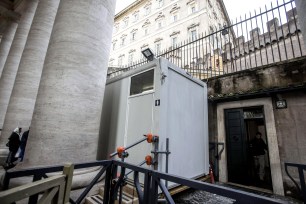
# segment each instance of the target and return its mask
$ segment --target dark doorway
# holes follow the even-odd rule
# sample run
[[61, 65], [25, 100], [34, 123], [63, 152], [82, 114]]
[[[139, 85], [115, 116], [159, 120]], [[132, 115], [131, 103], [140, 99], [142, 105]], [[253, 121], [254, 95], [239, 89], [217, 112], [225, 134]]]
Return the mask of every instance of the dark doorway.
[[[253, 144], [257, 132], [262, 133], [261, 137], [265, 144], [267, 145], [266, 131], [263, 107], [251, 107], [249, 108], [242, 108], [225, 110], [226, 139], [227, 153], [228, 180], [229, 182], [248, 186], [252, 186], [272, 190], [271, 174], [268, 151], [265, 149], [265, 155], [261, 157], [261, 165], [259, 165], [258, 156], [255, 156]], [[262, 167], [260, 171], [260, 166]]]

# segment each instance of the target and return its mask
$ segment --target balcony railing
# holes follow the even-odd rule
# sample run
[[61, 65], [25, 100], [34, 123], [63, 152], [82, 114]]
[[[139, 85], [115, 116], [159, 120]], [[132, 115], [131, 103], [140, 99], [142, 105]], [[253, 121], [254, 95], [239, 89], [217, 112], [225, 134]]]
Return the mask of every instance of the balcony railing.
[[[189, 39], [167, 49], [162, 51], [157, 57], [163, 57], [182, 68], [195, 77], [201, 79], [205, 79], [221, 75], [258, 67], [292, 59], [306, 55], [301, 31], [294, 0], [277, 0], [272, 4], [260, 9], [257, 12], [246, 14], [242, 17], [238, 18], [228, 26], [214, 32], [206, 33], [200, 35], [194, 40]], [[129, 70], [137, 68], [143, 64], [147, 63], [147, 60], [143, 59], [128, 65], [110, 68], [108, 76], [112, 77]]]

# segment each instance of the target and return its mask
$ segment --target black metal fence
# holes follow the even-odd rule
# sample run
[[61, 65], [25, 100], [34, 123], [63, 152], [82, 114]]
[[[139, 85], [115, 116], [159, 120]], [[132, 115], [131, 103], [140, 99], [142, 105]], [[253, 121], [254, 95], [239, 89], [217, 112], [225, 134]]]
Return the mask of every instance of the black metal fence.
[[[149, 169], [114, 160], [110, 161], [100, 161], [78, 164], [75, 165], [75, 169], [79, 169], [97, 166], [101, 167], [94, 179], [90, 183], [81, 194], [76, 201], [70, 199], [69, 203], [82, 203], [84, 199], [91, 189], [99, 180], [105, 174], [104, 185], [104, 190], [103, 203], [107, 203], [112, 204], [119, 199], [119, 203], [121, 203], [122, 195], [122, 188], [125, 183], [126, 185], [126, 170], [131, 170], [133, 173], [133, 180], [137, 195], [140, 204], [157, 204], [160, 192], [162, 193], [166, 199], [168, 203], [175, 203], [163, 181], [168, 181], [192, 188], [212, 193], [233, 199], [235, 203], [262, 203], [260, 204], [284, 203], [284, 202], [254, 194], [221, 186], [211, 184], [167, 174]], [[11, 179], [27, 176], [33, 176], [33, 182], [48, 177], [46, 173], [56, 172], [60, 172], [63, 170], [63, 166], [55, 166], [53, 167], [48, 167], [32, 169], [7, 172], [4, 181], [4, 188], [8, 189]], [[33, 196], [31, 196], [28, 203], [37, 203], [38, 194]], [[120, 168], [120, 175], [117, 177], [117, 173]], [[141, 174], [143, 179], [139, 179]], [[144, 187], [140, 187], [142, 183]]]
[[[305, 177], [304, 175], [306, 171], [306, 165], [293, 163], [285, 163], [285, 171], [288, 176], [292, 181], [294, 183], [300, 194], [303, 199], [304, 203], [306, 203], [306, 188]], [[296, 171], [296, 169], [299, 177], [299, 181], [300, 185], [299, 185], [289, 172], [288, 169], [289, 168], [290, 168]]]
[[[298, 18], [294, 0], [276, 0], [270, 5], [265, 7], [236, 19], [229, 25], [220, 30], [216, 31], [211, 30], [208, 34], [206, 33], [200, 35], [194, 40], [189, 39], [161, 52], [157, 57], [163, 57], [182, 68], [195, 77], [201, 79], [205, 79], [225, 74], [263, 66], [299, 57], [306, 55], [306, 53], [300, 27], [300, 23]], [[108, 76], [113, 77], [125, 71], [136, 68], [141, 65], [147, 63], [147, 60], [142, 59], [129, 65], [114, 69], [110, 67]]]

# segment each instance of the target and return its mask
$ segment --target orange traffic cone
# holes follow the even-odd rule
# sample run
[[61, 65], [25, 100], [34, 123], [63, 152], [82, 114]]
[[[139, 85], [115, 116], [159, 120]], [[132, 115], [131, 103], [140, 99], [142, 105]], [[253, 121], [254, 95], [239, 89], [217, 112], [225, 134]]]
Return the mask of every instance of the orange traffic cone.
[[209, 171], [211, 182], [213, 185], [215, 182], [213, 171], [211, 166], [210, 164]]

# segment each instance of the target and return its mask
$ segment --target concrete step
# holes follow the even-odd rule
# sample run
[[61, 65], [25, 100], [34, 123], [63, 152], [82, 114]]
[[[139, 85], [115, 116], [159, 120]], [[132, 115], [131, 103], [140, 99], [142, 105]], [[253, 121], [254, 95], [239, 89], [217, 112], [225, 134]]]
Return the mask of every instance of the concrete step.
[[85, 204], [103, 204], [103, 197], [100, 195], [93, 195], [95, 196], [87, 197], [85, 200]]
[[[127, 185], [123, 188], [122, 203], [123, 204], [139, 204], [137, 195], [136, 188], [133, 193], [133, 187], [128, 185]], [[85, 200], [85, 204], [102, 204], [103, 202], [104, 189], [102, 186], [99, 190], [99, 194], [97, 195], [91, 196], [86, 198]], [[117, 204], [120, 202], [117, 200], [116, 199], [115, 204]], [[118, 198], [119, 200], [119, 195]]]
[[[139, 204], [138, 200], [138, 196], [135, 188], [134, 193], [133, 190], [133, 186], [127, 185], [123, 187], [122, 204]], [[102, 186], [99, 191], [99, 193], [102, 197], [104, 194], [104, 189]]]
[[[124, 186], [123, 189], [124, 194], [130, 195], [133, 196], [134, 194], [134, 197], [137, 197], [137, 192], [135, 187], [129, 184], [128, 184]], [[100, 195], [104, 195], [104, 186], [102, 186], [101, 188], [100, 186], [99, 193]]]

